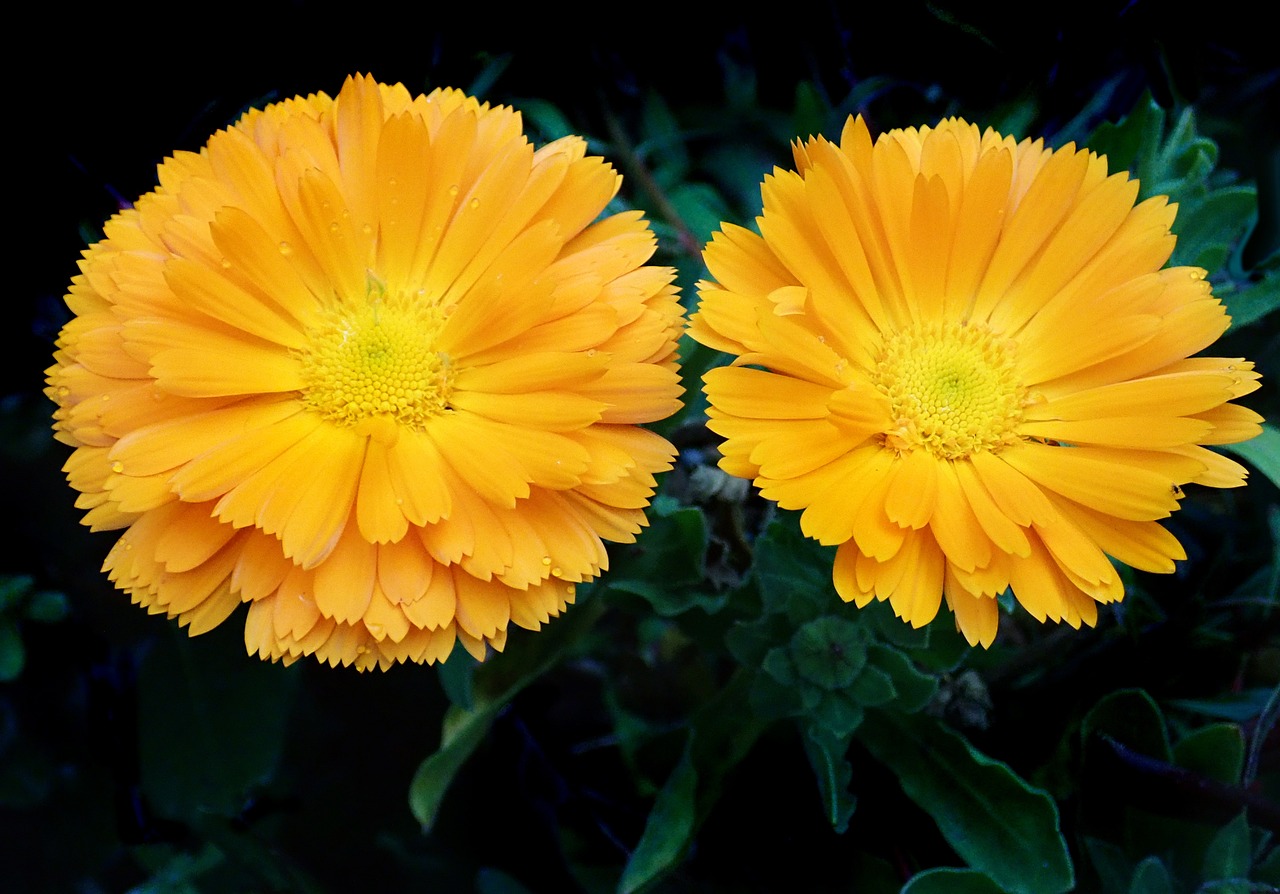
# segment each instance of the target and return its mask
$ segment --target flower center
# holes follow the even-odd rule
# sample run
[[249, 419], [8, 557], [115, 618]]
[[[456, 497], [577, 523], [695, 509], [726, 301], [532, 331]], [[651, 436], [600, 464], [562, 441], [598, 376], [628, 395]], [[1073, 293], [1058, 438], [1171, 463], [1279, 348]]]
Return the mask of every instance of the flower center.
[[344, 308], [330, 312], [309, 332], [309, 345], [299, 355], [306, 386], [302, 396], [307, 407], [341, 425], [354, 425], [375, 416], [385, 416], [401, 424], [421, 431], [429, 419], [448, 411], [452, 382], [450, 357], [432, 349], [444, 320], [436, 309], [378, 295], [358, 309]]
[[1016, 441], [1026, 390], [1017, 382], [1013, 341], [1002, 340], [984, 326], [953, 323], [934, 323], [888, 334], [872, 377], [879, 391], [889, 399], [894, 427], [885, 433], [885, 444], [901, 453], [923, 447], [941, 459], [960, 459], [982, 451], [996, 451]]

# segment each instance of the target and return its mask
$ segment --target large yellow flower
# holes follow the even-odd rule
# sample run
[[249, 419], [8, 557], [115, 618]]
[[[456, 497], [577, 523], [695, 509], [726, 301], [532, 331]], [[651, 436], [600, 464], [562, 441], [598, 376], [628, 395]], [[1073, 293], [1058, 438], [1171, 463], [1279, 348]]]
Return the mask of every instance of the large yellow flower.
[[159, 167], [159, 187], [105, 225], [105, 239], [87, 250], [66, 300], [73, 312], [47, 376], [60, 440], [77, 447], [65, 468], [93, 529], [125, 529], [104, 565], [112, 580], [151, 612], [176, 617], [195, 634], [212, 628], [247, 601], [246, 642], [250, 652], [289, 662], [304, 654], [360, 668], [445, 659], [457, 640], [477, 657], [504, 644], [509, 622], [535, 629], [573, 601], [575, 586], [608, 567], [602, 540], [630, 541], [640, 529], [657, 472], [670, 467], [671, 446], [637, 424], [662, 419], [680, 406], [675, 351], [682, 316], [670, 269], [645, 266], [655, 245], [639, 212], [596, 219], [619, 188], [620, 177], [573, 136], [533, 150], [516, 112], [443, 89], [422, 97], [363, 77], [349, 79], [335, 99], [319, 93], [251, 111], [196, 153], [177, 153]]
[[931, 128], [894, 130], [873, 142], [862, 119], [849, 119], [838, 146], [820, 137], [793, 146], [798, 172], [777, 170], [763, 182], [759, 234], [726, 224], [704, 250], [714, 282], [704, 282], [690, 334], [707, 345], [738, 356], [734, 364], [706, 374], [712, 430], [724, 436], [722, 469], [755, 481], [764, 496], [789, 509], [803, 509], [802, 529], [826, 545], [839, 544], [832, 575], [839, 595], [860, 605], [888, 598], [897, 615], [918, 627], [934, 619], [944, 596], [968, 642], [989, 645], [997, 634], [997, 596], [1008, 588], [1036, 619], [1095, 624], [1098, 603], [1120, 600], [1124, 586], [1108, 555], [1137, 568], [1167, 573], [1186, 554], [1158, 521], [1177, 509], [1188, 481], [1221, 488], [1243, 484], [1244, 468], [1201, 445], [1237, 442], [1257, 434], [1260, 416], [1229, 401], [1258, 387], [1251, 363], [1239, 359], [1191, 358], [1226, 330], [1229, 320], [1198, 268], [1162, 268], [1175, 245], [1170, 229], [1176, 210], [1163, 196], [1134, 205], [1139, 185], [1122, 172], [1108, 177], [1106, 159], [1068, 145], [1057, 152], [952, 119]]

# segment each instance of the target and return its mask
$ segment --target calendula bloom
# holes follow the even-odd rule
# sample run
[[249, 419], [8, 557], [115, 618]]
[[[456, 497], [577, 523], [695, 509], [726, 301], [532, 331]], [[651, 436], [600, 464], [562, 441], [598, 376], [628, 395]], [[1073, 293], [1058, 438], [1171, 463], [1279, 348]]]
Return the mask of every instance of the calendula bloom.
[[1235, 443], [1259, 433], [1259, 415], [1228, 402], [1258, 387], [1251, 363], [1240, 359], [1192, 358], [1226, 330], [1229, 320], [1199, 268], [1168, 268], [1175, 208], [1162, 196], [1134, 205], [1139, 185], [1122, 172], [1108, 176], [1106, 159], [1069, 145], [1056, 151], [950, 119], [933, 128], [894, 130], [873, 141], [862, 119], [849, 119], [838, 146], [820, 137], [793, 146], [798, 171], [777, 170], [763, 182], [759, 234], [727, 223], [704, 250], [714, 281], [700, 284], [701, 304], [689, 327], [695, 340], [737, 356], [732, 366], [713, 370], [704, 378], [712, 429], [724, 437], [722, 469], [755, 481], [764, 497], [798, 510], [805, 535], [837, 548], [834, 587], [845, 601], [889, 600], [896, 614], [917, 627], [935, 619], [943, 595], [968, 642], [991, 644], [999, 622], [996, 597], [1008, 589], [1036, 619], [1094, 625], [1099, 604], [1123, 598], [1122, 580], [1107, 555], [1139, 569], [1168, 573], [1185, 552], [1158, 521], [1176, 510], [1188, 482], [1222, 488], [1243, 484], [1245, 468], [1201, 445]]
[[304, 654], [362, 669], [402, 661], [443, 661], [458, 640], [476, 657], [503, 647], [509, 622], [534, 630], [573, 601], [575, 586], [608, 567], [602, 540], [632, 541], [660, 471], [670, 467], [672, 447], [639, 424], [664, 418], [680, 406], [675, 347], [683, 317], [669, 269], [647, 266], [655, 240], [639, 212], [596, 219], [618, 190], [621, 177], [573, 136], [533, 150], [517, 113], [445, 89], [423, 96], [357, 76], [334, 99], [320, 93], [251, 111], [196, 153], [177, 153], [159, 166], [159, 187], [105, 224], [105, 238], [86, 251], [66, 300], [75, 316], [64, 328], [48, 379], [59, 439], [76, 447], [65, 468], [93, 529], [125, 529], [104, 564], [112, 580], [149, 611], [175, 617], [194, 634], [211, 629], [247, 601], [246, 642], [251, 653], [289, 662]]

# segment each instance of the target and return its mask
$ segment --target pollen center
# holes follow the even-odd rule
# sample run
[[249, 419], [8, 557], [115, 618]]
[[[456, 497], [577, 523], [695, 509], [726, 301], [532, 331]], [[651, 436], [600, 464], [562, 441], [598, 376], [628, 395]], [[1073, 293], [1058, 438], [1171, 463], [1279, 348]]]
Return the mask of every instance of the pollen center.
[[1016, 441], [1026, 392], [1015, 376], [1015, 345], [998, 337], [984, 326], [953, 323], [937, 323], [898, 331], [887, 336], [874, 372], [875, 385], [890, 403], [894, 426], [885, 433], [885, 444], [901, 453], [923, 447], [941, 459], [959, 459], [983, 451], [996, 451]]
[[299, 355], [306, 386], [302, 396], [307, 407], [338, 424], [353, 425], [377, 415], [401, 424], [421, 431], [429, 419], [448, 411], [452, 380], [450, 358], [433, 347], [443, 322], [435, 308], [415, 307], [407, 302], [378, 297], [361, 307], [331, 311], [309, 332], [309, 344]]

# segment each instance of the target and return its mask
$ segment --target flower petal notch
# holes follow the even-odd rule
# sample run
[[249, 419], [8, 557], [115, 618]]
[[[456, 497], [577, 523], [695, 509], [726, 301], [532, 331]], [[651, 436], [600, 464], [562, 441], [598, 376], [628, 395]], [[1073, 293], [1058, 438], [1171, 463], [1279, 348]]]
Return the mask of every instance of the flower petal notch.
[[1008, 590], [1037, 620], [1095, 625], [1098, 605], [1123, 598], [1122, 580], [1108, 557], [1146, 571], [1170, 572], [1185, 553], [1159, 521], [1177, 509], [1187, 483], [1229, 488], [1243, 484], [1246, 469], [1204, 446], [1246, 440], [1259, 432], [1260, 416], [1231, 402], [1259, 387], [1252, 362], [1195, 356], [1224, 333], [1230, 320], [1199, 269], [1164, 267], [1172, 252], [1175, 208], [1162, 196], [1135, 204], [1139, 185], [1124, 172], [1108, 174], [1106, 159], [1069, 144], [1057, 151], [948, 118], [932, 128], [893, 130], [873, 141], [862, 119], [849, 119], [838, 145], [819, 136], [793, 145], [797, 171], [777, 170], [763, 181], [758, 233], [726, 223], [704, 250], [711, 281], [700, 283], [700, 307], [689, 323], [691, 337], [736, 359], [704, 376], [711, 429], [723, 437], [721, 468], [749, 480], [784, 509], [800, 510], [805, 535], [835, 546], [834, 585], [841, 598], [860, 605], [888, 599], [897, 615], [918, 628], [934, 620], [944, 599], [969, 644], [991, 645], [998, 629], [998, 597]]
[[304, 655], [360, 669], [445, 660], [457, 641], [478, 658], [504, 645], [510, 623], [535, 630], [574, 601], [575, 588], [609, 565], [603, 541], [632, 541], [643, 525], [656, 474], [671, 467], [674, 448], [640, 424], [662, 420], [681, 406], [675, 345], [684, 325], [672, 270], [648, 265], [656, 242], [640, 212], [601, 216], [622, 178], [575, 136], [533, 149], [517, 113], [447, 89], [417, 96], [367, 77], [351, 77], [335, 99], [321, 93], [253, 109], [195, 153], [179, 153], [160, 164], [158, 187], [106, 223], [104, 239], [86, 250], [66, 299], [74, 317], [63, 329], [47, 380], [57, 438], [75, 448], [65, 468], [91, 528], [123, 530], [104, 566], [111, 580], [151, 613], [164, 613], [197, 634], [220, 624], [245, 602], [248, 651], [286, 664]]

